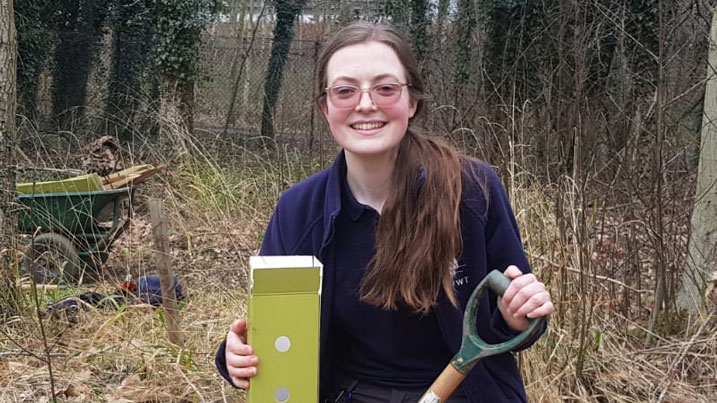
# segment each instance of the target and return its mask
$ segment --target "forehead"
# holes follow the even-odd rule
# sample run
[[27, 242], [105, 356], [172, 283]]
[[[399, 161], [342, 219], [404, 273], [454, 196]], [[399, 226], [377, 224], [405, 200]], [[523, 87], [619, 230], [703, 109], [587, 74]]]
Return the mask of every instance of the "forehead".
[[395, 51], [387, 45], [379, 42], [368, 42], [346, 46], [336, 51], [329, 60], [326, 68], [327, 82], [330, 84], [338, 80], [355, 80], [359, 81], [366, 80], [370, 81], [375, 78], [384, 76], [393, 77], [401, 81], [405, 81], [405, 70]]

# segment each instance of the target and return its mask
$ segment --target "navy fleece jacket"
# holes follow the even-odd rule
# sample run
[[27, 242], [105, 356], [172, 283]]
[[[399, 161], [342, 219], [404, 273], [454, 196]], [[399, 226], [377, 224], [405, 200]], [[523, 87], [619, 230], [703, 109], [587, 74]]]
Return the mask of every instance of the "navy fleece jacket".
[[[521, 244], [519, 231], [505, 190], [495, 171], [486, 162], [470, 161], [470, 170], [486, 185], [487, 195], [471, 177], [465, 177], [460, 212], [463, 250], [458, 262], [454, 283], [460, 309], [453, 306], [443, 291], [439, 295], [435, 311], [445, 343], [454, 354], [461, 345], [463, 310], [473, 290], [490, 270], [502, 270], [514, 264], [524, 272], [531, 271]], [[332, 166], [294, 185], [282, 194], [266, 231], [260, 255], [315, 255], [324, 265], [321, 308], [320, 373], [320, 392], [323, 400], [332, 382], [333, 366], [330, 341], [327, 336], [330, 325], [333, 297], [333, 264], [337, 251], [333, 248], [332, 239], [335, 232], [335, 220], [341, 208], [341, 181], [345, 180], [345, 158], [342, 151]], [[527, 402], [523, 383], [513, 354], [505, 353], [482, 359], [467, 376], [462, 385], [471, 403]], [[497, 297], [487, 292], [479, 306], [478, 333], [487, 343], [498, 343], [514, 337], [517, 333], [508, 327], [497, 308]], [[231, 383], [227, 372], [224, 340], [218, 348], [215, 363], [220, 374]], [[518, 349], [523, 349], [532, 345], [545, 329], [545, 325], [542, 330]]]

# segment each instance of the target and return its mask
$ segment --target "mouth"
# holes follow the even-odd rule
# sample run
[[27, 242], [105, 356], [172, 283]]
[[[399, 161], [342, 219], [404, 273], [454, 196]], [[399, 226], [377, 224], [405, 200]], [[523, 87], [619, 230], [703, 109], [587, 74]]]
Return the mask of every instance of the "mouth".
[[350, 125], [351, 129], [360, 130], [372, 130], [381, 128], [387, 124], [384, 122], [358, 122]]

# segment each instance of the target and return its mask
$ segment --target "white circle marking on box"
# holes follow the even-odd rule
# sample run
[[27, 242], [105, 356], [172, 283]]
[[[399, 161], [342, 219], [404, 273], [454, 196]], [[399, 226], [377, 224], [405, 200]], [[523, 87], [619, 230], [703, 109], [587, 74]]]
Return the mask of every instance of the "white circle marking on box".
[[279, 387], [275, 392], [274, 397], [277, 402], [282, 403], [286, 402], [289, 400], [290, 394], [288, 389], [284, 387]]
[[275, 349], [279, 352], [283, 353], [289, 350], [291, 346], [291, 341], [288, 337], [284, 336], [279, 336], [275, 341]]

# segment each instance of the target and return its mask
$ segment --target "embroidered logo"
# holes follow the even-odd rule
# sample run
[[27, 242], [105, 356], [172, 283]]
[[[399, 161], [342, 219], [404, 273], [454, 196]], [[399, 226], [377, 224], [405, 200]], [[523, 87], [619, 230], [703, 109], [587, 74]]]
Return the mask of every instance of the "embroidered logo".
[[454, 258], [451, 270], [451, 274], [453, 279], [454, 287], [458, 288], [463, 285], [468, 284], [469, 280], [469, 276], [463, 274], [463, 270], [461, 269], [462, 265], [459, 265], [458, 261]]

